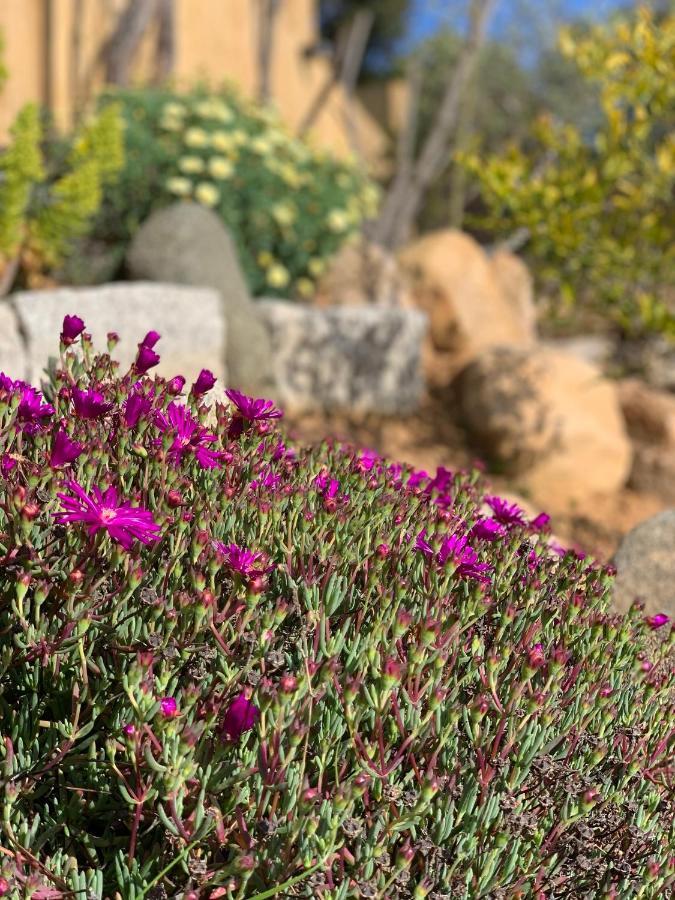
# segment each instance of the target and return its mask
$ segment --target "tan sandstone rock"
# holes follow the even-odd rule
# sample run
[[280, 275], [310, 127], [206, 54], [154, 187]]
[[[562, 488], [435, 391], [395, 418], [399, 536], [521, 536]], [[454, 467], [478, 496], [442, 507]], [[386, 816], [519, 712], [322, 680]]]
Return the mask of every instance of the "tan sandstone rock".
[[363, 239], [349, 240], [333, 258], [319, 281], [314, 303], [319, 307], [372, 305], [390, 307], [411, 307], [411, 303], [406, 280], [395, 257], [376, 244]]
[[563, 510], [592, 495], [612, 493], [624, 485], [630, 470], [632, 451], [621, 413], [616, 387], [593, 367], [571, 356], [542, 347], [494, 347], [483, 351], [462, 373], [457, 381], [457, 395], [461, 418], [475, 448], [498, 469], [513, 476], [520, 490], [547, 508]]
[[401, 251], [399, 257], [404, 270], [410, 276], [413, 299], [429, 316], [431, 340], [435, 350], [450, 352], [465, 362], [487, 347], [503, 344], [526, 346], [532, 344], [536, 337], [531, 294], [523, 286], [525, 275], [511, 254], [502, 253], [495, 264], [475, 240], [462, 232], [450, 229], [437, 231], [424, 236]]

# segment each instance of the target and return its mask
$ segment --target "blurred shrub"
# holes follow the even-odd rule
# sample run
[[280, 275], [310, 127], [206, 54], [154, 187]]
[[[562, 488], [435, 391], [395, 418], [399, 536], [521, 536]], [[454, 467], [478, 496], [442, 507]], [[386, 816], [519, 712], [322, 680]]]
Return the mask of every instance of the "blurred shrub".
[[479, 180], [487, 210], [476, 222], [500, 238], [523, 228], [529, 239], [528, 252], [544, 292], [560, 297], [563, 309], [582, 304], [604, 308], [625, 331], [654, 329], [675, 335], [675, 315], [664, 299], [675, 272], [675, 244], [673, 232], [675, 173], [675, 15], [664, 15], [658, 23], [650, 10], [642, 7], [632, 20], [621, 19], [578, 35], [567, 29], [560, 34], [561, 50], [575, 63], [591, 88], [599, 87], [604, 118], [603, 124], [588, 141], [575, 126], [543, 118], [536, 124], [527, 150], [514, 145], [507, 152], [486, 158], [468, 153], [461, 160]]
[[352, 164], [336, 160], [292, 136], [274, 112], [256, 107], [229, 88], [215, 95], [199, 90], [185, 95], [154, 89], [117, 91], [103, 99], [104, 105], [112, 99], [121, 104], [126, 122], [126, 163], [119, 179], [107, 189], [103, 209], [94, 233], [103, 240], [128, 242], [138, 226], [153, 209], [179, 198], [191, 199], [214, 209], [232, 232], [253, 295], [309, 296], [327, 261], [365, 218], [374, 215], [378, 197], [376, 187]]
[[86, 232], [91, 219], [101, 203], [103, 185], [110, 181], [122, 164], [123, 156], [121, 119], [117, 108], [112, 105], [87, 122], [76, 135], [56, 170], [48, 164], [42, 152], [43, 128], [39, 108], [32, 103], [21, 109], [11, 130], [11, 142], [0, 158], [0, 268], [18, 259], [30, 284], [38, 281], [44, 271], [56, 266], [68, 252], [71, 242]]

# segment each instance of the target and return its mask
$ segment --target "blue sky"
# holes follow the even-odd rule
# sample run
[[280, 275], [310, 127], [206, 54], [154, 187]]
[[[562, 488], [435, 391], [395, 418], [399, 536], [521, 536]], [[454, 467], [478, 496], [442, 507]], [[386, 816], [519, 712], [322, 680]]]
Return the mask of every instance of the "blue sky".
[[[613, 9], [626, 4], [628, 0], [530, 0], [527, 4], [514, 0], [500, 0], [492, 26], [492, 32], [498, 34], [508, 30], [519, 30], [532, 31], [532, 29], [551, 27], [557, 18], [571, 18], [577, 16], [601, 17]], [[432, 33], [446, 22], [453, 20], [448, 10], [458, 9], [457, 0], [414, 0], [413, 11], [410, 24], [409, 41], [414, 42]], [[532, 10], [536, 10], [537, 22], [533, 21]], [[526, 5], [529, 11], [528, 16], [523, 12]]]

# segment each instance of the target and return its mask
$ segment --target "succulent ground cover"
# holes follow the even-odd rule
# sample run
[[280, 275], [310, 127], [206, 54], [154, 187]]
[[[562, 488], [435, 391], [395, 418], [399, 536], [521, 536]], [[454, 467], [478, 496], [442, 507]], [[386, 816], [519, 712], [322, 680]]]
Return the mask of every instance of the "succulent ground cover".
[[289, 445], [272, 402], [229, 391], [227, 403], [206, 404], [214, 379], [204, 371], [194, 385], [152, 377], [160, 335], [146, 335], [131, 371], [120, 373], [108, 355], [96, 355], [80, 318], [64, 320], [59, 365], [41, 390], [0, 377], [0, 740], [2, 800], [0, 895], [12, 897], [231, 898], [576, 898], [666, 897], [675, 885], [673, 632], [665, 615], [645, 619], [637, 604], [626, 618], [610, 612], [608, 568], [551, 544], [544, 514], [530, 522], [518, 508], [488, 494], [475, 473], [422, 473], [344, 445], [325, 443], [311, 450]]

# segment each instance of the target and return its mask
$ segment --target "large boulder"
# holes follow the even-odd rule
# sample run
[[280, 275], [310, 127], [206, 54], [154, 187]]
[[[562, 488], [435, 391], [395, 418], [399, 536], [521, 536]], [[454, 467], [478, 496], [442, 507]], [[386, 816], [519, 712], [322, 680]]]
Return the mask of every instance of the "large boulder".
[[195, 203], [178, 202], [151, 215], [136, 233], [127, 255], [127, 268], [133, 278], [208, 287], [220, 292], [227, 325], [227, 363], [230, 385], [250, 393], [263, 393], [271, 388], [270, 341], [256, 305], [251, 299], [238, 260], [234, 243], [219, 217], [212, 211]]
[[24, 342], [20, 332], [20, 323], [15, 310], [7, 300], [0, 300], [0, 371], [15, 379], [25, 379], [28, 374], [28, 363], [26, 357]]
[[631, 378], [619, 382], [619, 394], [622, 410], [634, 448], [633, 462], [629, 482], [630, 486], [639, 491], [658, 495], [667, 503], [675, 504], [675, 397], [672, 393], [652, 387], [639, 379]]
[[631, 446], [626, 433], [615, 386], [603, 377], [597, 369], [575, 358], [548, 348], [496, 347], [483, 351], [461, 374], [455, 383], [460, 416], [475, 449], [498, 469], [515, 477], [520, 488], [539, 502], [555, 509], [562, 509], [593, 494], [610, 494], [624, 485], [630, 470]]
[[645, 602], [646, 611], [651, 614], [665, 612], [675, 619], [675, 509], [669, 509], [641, 523], [625, 536], [613, 560], [617, 570], [612, 599], [619, 610], [625, 611], [636, 598]]
[[258, 304], [270, 330], [277, 397], [282, 404], [295, 411], [312, 411], [341, 410], [390, 414], [408, 413], [418, 406], [423, 387], [421, 368], [421, 345], [426, 329], [426, 317], [418, 311], [369, 307], [339, 307], [323, 310], [278, 300], [259, 300]]
[[459, 361], [466, 362], [487, 347], [505, 344], [525, 347], [536, 340], [535, 317], [531, 285], [522, 268], [511, 254], [501, 253], [495, 263], [472, 237], [457, 230], [440, 230], [427, 235], [402, 250], [398, 258], [411, 281], [412, 296], [417, 305], [429, 314], [431, 342], [436, 350], [453, 353]]
[[227, 374], [225, 366], [226, 323], [219, 294], [211, 289], [139, 282], [120, 282], [112, 284], [87, 288], [66, 288], [15, 293], [8, 301], [17, 315], [26, 343], [26, 364], [24, 373], [16, 374], [36, 382], [49, 359], [58, 355], [58, 342], [64, 316], [71, 313], [82, 317], [98, 351], [106, 351], [107, 333], [116, 331], [121, 339], [113, 354], [125, 368], [132, 364], [137, 352], [137, 345], [148, 331], [156, 329], [162, 336], [156, 348], [162, 359], [155, 371], [169, 378], [179, 373], [192, 380], [204, 368], [209, 368], [225, 384]]
[[396, 257], [378, 245], [363, 238], [348, 240], [328, 264], [317, 285], [315, 304], [321, 307], [336, 306], [355, 306], [372, 305], [388, 307], [405, 307], [411, 304], [405, 279], [401, 271]]

